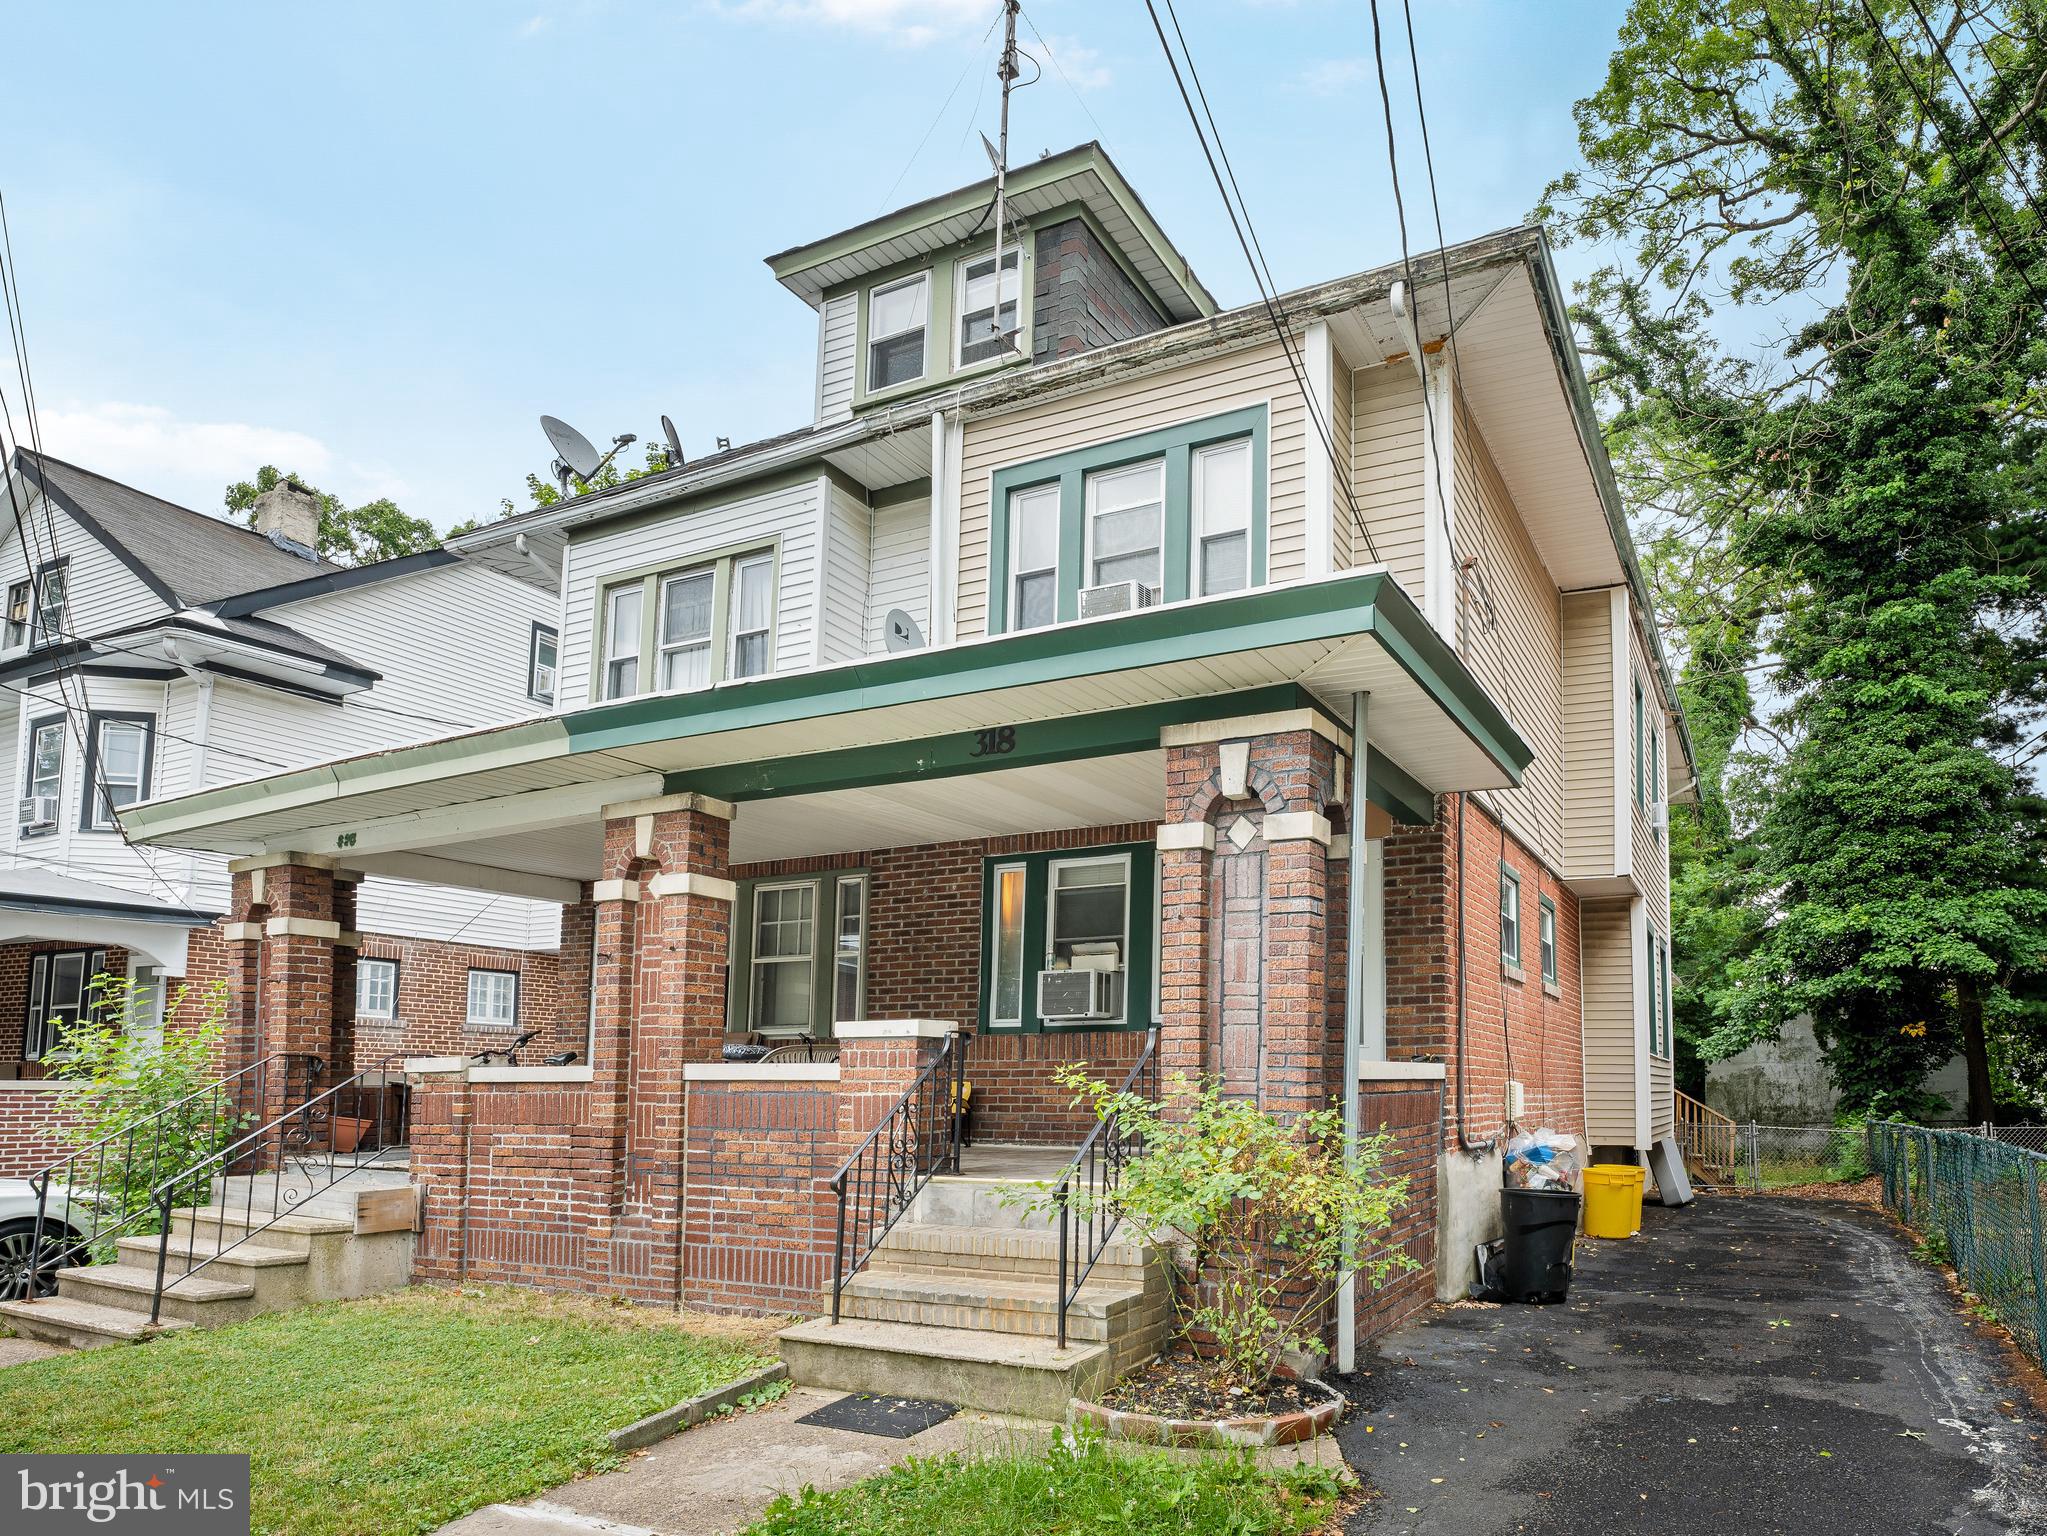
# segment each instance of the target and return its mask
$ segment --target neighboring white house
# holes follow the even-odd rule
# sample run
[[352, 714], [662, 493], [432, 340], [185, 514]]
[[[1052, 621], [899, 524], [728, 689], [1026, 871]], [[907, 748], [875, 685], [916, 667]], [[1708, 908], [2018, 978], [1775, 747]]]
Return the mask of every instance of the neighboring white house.
[[[130, 848], [114, 822], [118, 808], [344, 755], [525, 717], [552, 708], [557, 600], [552, 591], [438, 550], [348, 569], [316, 557], [317, 499], [289, 481], [262, 498], [257, 531], [190, 510], [76, 466], [21, 451], [12, 460], [0, 542], [0, 757], [15, 788], [0, 826], [0, 1077], [51, 1044], [50, 1019], [73, 1017], [103, 951], [125, 953], [131, 976], [185, 975], [189, 934], [226, 912], [230, 889], [225, 856]], [[560, 906], [526, 897], [374, 876], [360, 887], [357, 926], [368, 935], [524, 951], [555, 948]], [[503, 1014], [502, 986], [486, 981], [484, 1011]], [[370, 986], [400, 988], [393, 959]]]

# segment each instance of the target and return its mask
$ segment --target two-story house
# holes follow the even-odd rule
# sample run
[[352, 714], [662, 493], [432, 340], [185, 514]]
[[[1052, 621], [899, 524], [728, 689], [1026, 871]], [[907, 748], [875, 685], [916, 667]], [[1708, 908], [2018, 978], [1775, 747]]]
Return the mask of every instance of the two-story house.
[[[157, 1028], [175, 986], [219, 975], [230, 879], [222, 856], [129, 847], [118, 823], [127, 807], [332, 757], [552, 708], [554, 593], [438, 550], [348, 569], [316, 557], [318, 500], [289, 480], [260, 499], [254, 530], [187, 509], [74, 465], [21, 450], [9, 466], [0, 566], [6, 606], [0, 638], [0, 778], [14, 787], [0, 824], [0, 1172], [27, 1172], [50, 1156], [48, 1133], [68, 1087], [46, 1071], [102, 974], [136, 981]], [[434, 883], [431, 865], [395, 866], [359, 887], [355, 929], [360, 932], [356, 1038], [338, 1060], [504, 1044], [523, 1021], [553, 1020], [559, 908], [551, 902]]]
[[[318, 916], [335, 880], [440, 863], [478, 888], [560, 896], [565, 1024], [589, 1060], [554, 1072], [415, 1062], [414, 1177], [431, 1191], [416, 1270], [761, 1309], [816, 1306], [825, 1286], [845, 1315], [788, 1341], [819, 1380], [871, 1381], [843, 1357], [899, 1349], [903, 1327], [964, 1370], [980, 1346], [859, 1273], [930, 1166], [914, 1131], [935, 1071], [963, 1077], [974, 1145], [1056, 1173], [1096, 1128], [1050, 1077], [1070, 1059], [1106, 1074], [1204, 1073], [1281, 1111], [1341, 1102], [1363, 1131], [1388, 1128], [1413, 1198], [1396, 1242], [1420, 1267], [1381, 1293], [1348, 1296], [1330, 1325], [1339, 1347], [1471, 1278], [1471, 1243], [1496, 1231], [1503, 1137], [1548, 1124], [1633, 1158], [1671, 1128], [1666, 802], [1690, 783], [1689, 753], [1547, 249], [1536, 229], [1506, 232], [1285, 295], [1223, 311], [1101, 148], [1090, 143], [1014, 171], [1000, 263], [985, 181], [770, 257], [772, 276], [818, 317], [813, 419], [785, 434], [495, 523], [451, 542], [468, 564], [559, 571], [559, 674], [552, 716], [142, 802], [122, 816], [142, 844], [237, 858], [236, 916]], [[343, 1021], [266, 1016], [266, 1043], [312, 1048]], [[804, 1044], [759, 1065], [722, 1060], [729, 1043]], [[1051, 1314], [1021, 1291], [1004, 1329], [1029, 1334]], [[877, 1195], [862, 1159], [881, 1155], [902, 1187]]]

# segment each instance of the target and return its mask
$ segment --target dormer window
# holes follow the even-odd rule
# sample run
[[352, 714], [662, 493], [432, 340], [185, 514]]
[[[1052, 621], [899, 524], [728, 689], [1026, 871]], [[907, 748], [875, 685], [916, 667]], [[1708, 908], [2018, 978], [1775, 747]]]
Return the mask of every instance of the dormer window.
[[867, 387], [871, 393], [915, 381], [924, 376], [929, 307], [930, 273], [919, 273], [909, 278], [875, 288], [869, 293], [867, 338], [868, 360]]
[[997, 292], [995, 255], [959, 261], [954, 280], [957, 308], [957, 367], [965, 368], [1013, 353], [1013, 336], [1019, 329], [1018, 306], [1020, 250], [1013, 248], [1003, 251], [999, 302]]

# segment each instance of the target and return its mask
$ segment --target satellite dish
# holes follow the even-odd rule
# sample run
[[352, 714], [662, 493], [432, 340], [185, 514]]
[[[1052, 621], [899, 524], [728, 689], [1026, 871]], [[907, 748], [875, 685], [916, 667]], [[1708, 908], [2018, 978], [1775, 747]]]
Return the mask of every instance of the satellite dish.
[[580, 478], [587, 480], [597, 473], [603, 458], [587, 438], [565, 422], [552, 416], [542, 415], [540, 419], [541, 427], [560, 460]]
[[924, 648], [925, 641], [917, 622], [908, 612], [899, 607], [888, 612], [885, 621], [886, 649], [891, 653], [899, 653]]
[[668, 466], [672, 468], [680, 467], [685, 463], [685, 458], [678, 434], [671, 419], [665, 413], [661, 418], [661, 424], [667, 446]]

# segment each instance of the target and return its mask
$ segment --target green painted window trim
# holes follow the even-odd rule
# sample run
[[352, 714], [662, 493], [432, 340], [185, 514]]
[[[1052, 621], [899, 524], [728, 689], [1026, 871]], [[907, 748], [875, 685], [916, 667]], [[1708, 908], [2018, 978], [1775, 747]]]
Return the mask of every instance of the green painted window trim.
[[861, 993], [856, 1006], [856, 1018], [864, 1018], [873, 918], [873, 883], [871, 870], [865, 864], [831, 869], [761, 877], [737, 882], [728, 933], [728, 972], [726, 1032], [740, 1036], [750, 1032], [749, 1016], [755, 919], [755, 893], [762, 887], [814, 886], [815, 890], [813, 913], [812, 1014], [808, 1039], [832, 1039], [833, 968], [837, 920], [836, 893], [839, 881], [858, 878], [866, 885], [861, 958]]
[[[1557, 907], [1547, 894], [1538, 897], [1538, 928], [1537, 933], [1541, 975], [1544, 981], [1555, 983], [1560, 980], [1560, 965], [1558, 947]], [[1547, 945], [1543, 944], [1541, 924], [1544, 913], [1549, 917], [1550, 939]]]
[[1245, 437], [1251, 440], [1252, 500], [1250, 538], [1250, 589], [1262, 587], [1267, 582], [1269, 411], [1261, 404], [997, 470], [992, 476], [990, 503], [988, 634], [1008, 632], [1009, 501], [1016, 492], [1057, 483], [1060, 493], [1057, 622], [1077, 620], [1085, 546], [1086, 476], [1155, 458], [1164, 460], [1163, 603], [1184, 602], [1191, 594], [1191, 470], [1194, 450]]
[[[710, 640], [711, 668], [707, 687], [725, 680], [730, 632], [729, 624], [733, 569], [740, 561], [764, 555], [771, 559], [769, 627], [769, 671], [762, 676], [773, 675], [780, 613], [781, 540], [777, 538], [743, 544], [617, 574], [602, 580], [598, 587], [592, 627], [590, 698], [598, 704], [614, 704], [664, 692], [658, 685], [659, 590], [663, 579], [708, 567], [713, 568], [712, 625]], [[609, 617], [613, 594], [636, 585], [642, 590], [638, 661], [641, 685], [632, 693], [608, 699], [604, 691], [609, 662]]]
[[[1522, 891], [1521, 876], [1502, 860], [1499, 865], [1501, 884], [1501, 948], [1503, 959], [1518, 969], [1521, 965], [1522, 947]], [[1513, 946], [1508, 945], [1507, 921], [1511, 911]]]
[[[986, 856], [983, 860], [979, 938], [980, 995], [977, 1008], [978, 1029], [983, 1034], [1120, 1032], [1148, 1029], [1153, 1021], [1157, 989], [1156, 942], [1156, 845], [1142, 842], [1087, 846], [1050, 851]], [[1035, 1009], [1036, 977], [1043, 969], [1049, 911], [1049, 870], [1052, 863], [1127, 856], [1130, 870], [1125, 1015], [1121, 1021], [1046, 1025]], [[1020, 1025], [992, 1021], [991, 1001], [994, 983], [994, 883], [998, 870], [1020, 866], [1025, 869], [1023, 1018]]]
[[[920, 256], [864, 277], [856, 284], [829, 292], [827, 302], [850, 290], [856, 293], [856, 316], [853, 405], [855, 409], [899, 402], [953, 382], [1028, 364], [1031, 357], [1035, 255], [1035, 227], [1027, 227], [1021, 246], [1019, 260], [1018, 309], [1019, 332], [1015, 355], [990, 359], [961, 368], [956, 366], [956, 274], [960, 262], [994, 254], [992, 234]], [[924, 371], [916, 378], [878, 390], [869, 389], [869, 308], [872, 294], [920, 273], [928, 275], [929, 305], [925, 330]]]

